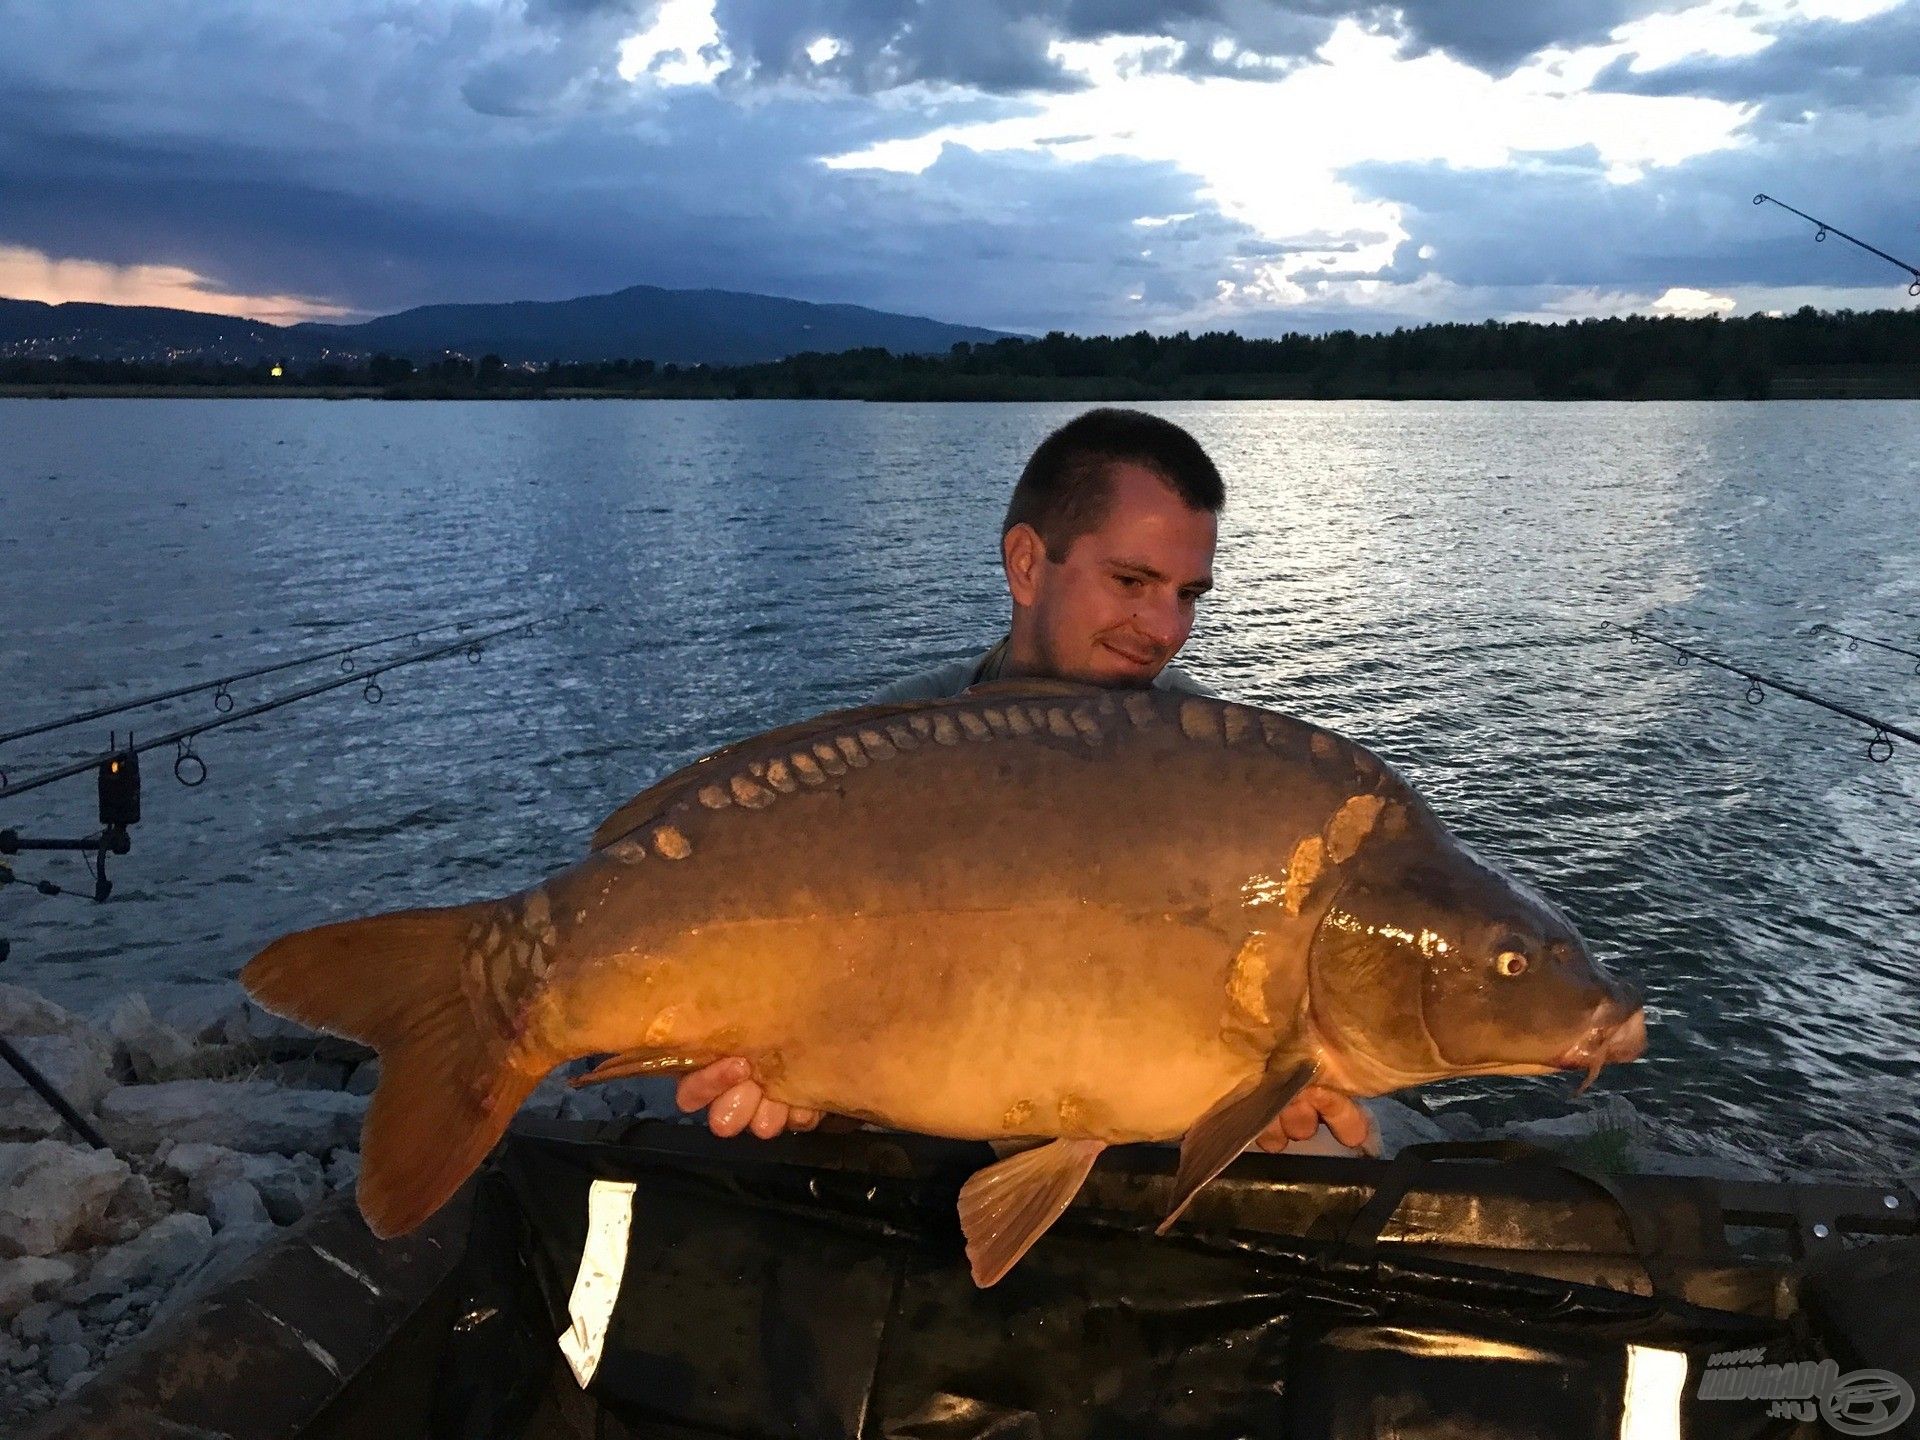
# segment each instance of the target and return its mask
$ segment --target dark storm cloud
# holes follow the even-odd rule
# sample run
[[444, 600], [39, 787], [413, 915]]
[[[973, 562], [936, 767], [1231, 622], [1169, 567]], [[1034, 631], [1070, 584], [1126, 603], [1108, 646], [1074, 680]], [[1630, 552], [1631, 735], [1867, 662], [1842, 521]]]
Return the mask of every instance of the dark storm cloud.
[[[1037, 154], [978, 155], [953, 149], [922, 176], [824, 169], [816, 159], [933, 126], [1007, 114], [1006, 103], [961, 95], [902, 113], [849, 96], [767, 94], [744, 106], [700, 87], [648, 95], [601, 82], [616, 62], [611, 38], [591, 62], [530, 76], [522, 61], [558, 29], [562, 44], [600, 21], [577, 6], [530, 29], [519, 13], [370, 7], [354, 24], [320, 25], [292, 8], [263, 12], [259, 25], [195, 46], [179, 14], [102, 10], [89, 37], [0, 51], [0, 243], [121, 264], [180, 264], [240, 294], [308, 294], [374, 312], [441, 300], [555, 298], [642, 283], [738, 289], [863, 304], [1011, 328], [1082, 327], [1129, 314], [1130, 291], [1183, 292], [1251, 239], [1245, 228], [1214, 217], [1156, 245], [1162, 259], [1143, 263], [1137, 215], [1207, 211], [1194, 179], [1171, 166], [1116, 160], [1074, 166]], [[476, 79], [515, 70], [518, 87], [475, 109]], [[173, 23], [164, 83], [140, 61]]]
[[1806, 109], [1885, 109], [1899, 106], [1912, 94], [1915, 78], [1920, 75], [1920, 5], [1909, 4], [1851, 24], [1827, 19], [1789, 23], [1765, 49], [1744, 57], [1698, 57], [1637, 74], [1627, 58], [1613, 63], [1595, 78], [1592, 89], [1656, 96], [1702, 96], [1736, 102], [1762, 102], [1770, 115], [1786, 119]]
[[[1573, 46], [1605, 40], [1616, 26], [1651, 13], [1680, 8], [1686, 0], [1413, 0], [1397, 5], [1364, 0], [917, 0], [719, 0], [715, 14], [734, 63], [728, 77], [737, 84], [786, 80], [842, 84], [868, 94], [915, 83], [964, 86], [1002, 94], [1074, 88], [1082, 82], [1049, 53], [1055, 42], [1124, 38], [1167, 43], [1150, 49], [1142, 62], [1152, 68], [1244, 78], [1278, 78], [1313, 57], [1343, 19], [1402, 38], [1410, 54], [1440, 51], [1493, 73], [1504, 73], [1549, 45]], [[824, 36], [841, 46], [832, 58], [816, 63], [807, 50]]]

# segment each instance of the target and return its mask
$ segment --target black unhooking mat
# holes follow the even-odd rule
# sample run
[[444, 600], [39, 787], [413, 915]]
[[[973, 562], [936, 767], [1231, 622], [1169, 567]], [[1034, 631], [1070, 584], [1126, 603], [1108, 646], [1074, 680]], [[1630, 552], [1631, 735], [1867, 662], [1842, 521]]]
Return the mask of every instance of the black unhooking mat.
[[[1076, 1205], [996, 1288], [976, 1290], [966, 1270], [953, 1202], [964, 1177], [994, 1158], [987, 1146], [872, 1133], [724, 1143], [686, 1126], [636, 1123], [605, 1142], [514, 1134], [481, 1178], [457, 1319], [438, 1378], [434, 1434], [444, 1440], [574, 1437], [860, 1437], [864, 1440], [964, 1440], [1101, 1437], [1622, 1437], [1631, 1345], [1665, 1364], [1666, 1381], [1633, 1389], [1660, 1433], [1670, 1434], [1676, 1405], [1688, 1436], [1808, 1434], [1761, 1403], [1694, 1399], [1708, 1356], [1757, 1348], [1773, 1361], [1819, 1357], [1804, 1327], [1763, 1314], [1775, 1278], [1725, 1256], [1717, 1214], [1671, 1180], [1651, 1208], [1546, 1166], [1244, 1157], [1194, 1205], [1191, 1222], [1164, 1239], [1150, 1233], [1169, 1186], [1172, 1151], [1137, 1146], [1105, 1155]], [[555, 1340], [568, 1329], [596, 1180], [603, 1223], [593, 1253], [619, 1285], [584, 1389]], [[1638, 1275], [1645, 1294], [1474, 1262], [1475, 1256], [1599, 1278]], [[1675, 1397], [1673, 1351], [1687, 1356], [1687, 1381]]]

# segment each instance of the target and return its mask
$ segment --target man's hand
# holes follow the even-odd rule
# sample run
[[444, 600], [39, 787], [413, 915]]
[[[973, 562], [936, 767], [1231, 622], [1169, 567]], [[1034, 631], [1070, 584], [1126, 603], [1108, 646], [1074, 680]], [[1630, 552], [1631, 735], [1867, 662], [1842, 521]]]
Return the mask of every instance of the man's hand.
[[683, 1112], [708, 1109], [708, 1126], [715, 1136], [732, 1137], [747, 1129], [762, 1139], [771, 1139], [783, 1130], [812, 1131], [823, 1118], [818, 1110], [798, 1108], [767, 1098], [762, 1087], [753, 1079], [749, 1062], [739, 1056], [714, 1062], [685, 1076], [676, 1087], [676, 1103]]
[[1323, 1121], [1335, 1139], [1352, 1148], [1364, 1148], [1373, 1131], [1372, 1121], [1366, 1111], [1349, 1096], [1322, 1086], [1310, 1085], [1303, 1089], [1255, 1141], [1255, 1147], [1270, 1154], [1284, 1151], [1290, 1142], [1309, 1140]]

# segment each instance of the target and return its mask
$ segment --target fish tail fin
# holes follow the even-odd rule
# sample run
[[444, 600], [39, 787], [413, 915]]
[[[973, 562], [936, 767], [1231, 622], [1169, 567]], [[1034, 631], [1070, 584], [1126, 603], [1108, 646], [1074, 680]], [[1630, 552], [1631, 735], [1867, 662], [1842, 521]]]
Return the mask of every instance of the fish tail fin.
[[382, 1075], [364, 1122], [358, 1200], [372, 1232], [384, 1239], [414, 1229], [440, 1208], [480, 1164], [550, 1065], [522, 1052], [505, 1029], [479, 1024], [462, 988], [462, 963], [477, 925], [513, 903], [501, 900], [447, 908], [419, 909], [321, 926], [278, 939], [253, 958], [240, 975], [245, 988], [267, 1009], [318, 1029], [354, 1038], [378, 1050]]

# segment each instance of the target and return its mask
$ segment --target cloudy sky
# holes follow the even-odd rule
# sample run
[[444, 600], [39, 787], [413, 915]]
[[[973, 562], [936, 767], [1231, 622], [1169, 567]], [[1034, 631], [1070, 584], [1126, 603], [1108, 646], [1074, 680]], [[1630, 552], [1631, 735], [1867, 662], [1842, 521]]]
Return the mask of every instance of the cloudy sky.
[[561, 298], [639, 283], [758, 291], [1028, 331], [1235, 328], [1250, 334], [1453, 319], [1908, 305], [1899, 272], [1750, 197], [1763, 189], [1910, 259], [1920, 251], [1920, 0], [839, 0], [88, 0], [0, 0], [0, 296], [167, 304], [284, 319], [377, 313], [435, 301]]

